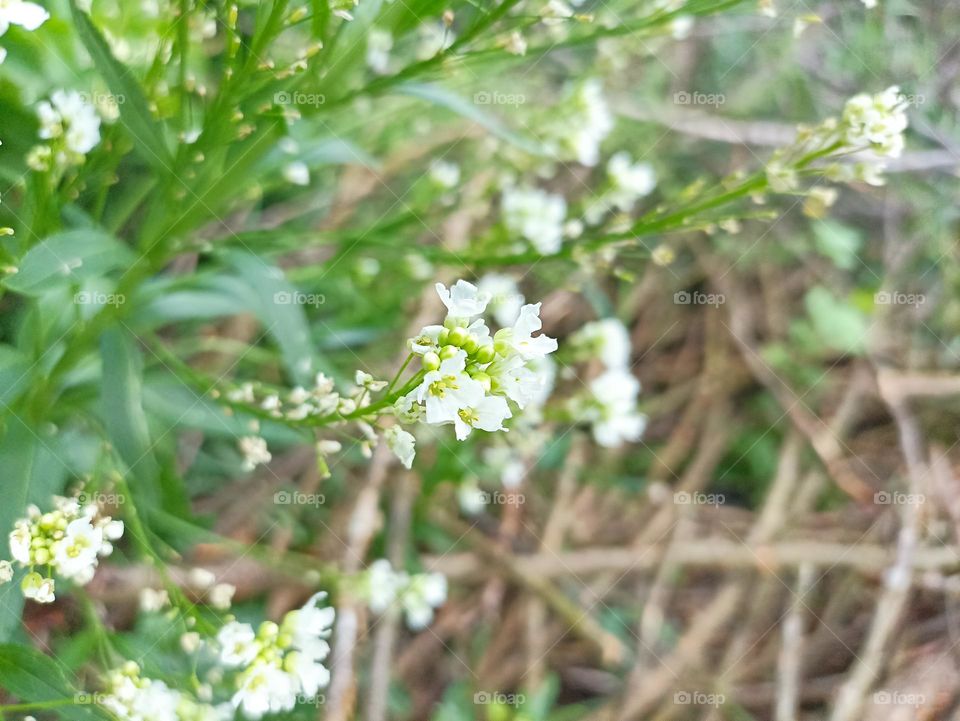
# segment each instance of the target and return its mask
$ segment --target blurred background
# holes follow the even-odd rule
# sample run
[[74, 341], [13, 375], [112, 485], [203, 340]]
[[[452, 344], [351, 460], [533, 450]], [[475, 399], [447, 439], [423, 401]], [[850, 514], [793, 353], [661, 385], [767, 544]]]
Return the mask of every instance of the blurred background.
[[[65, 2], [39, 33], [9, 32], [0, 83], [2, 218], [25, 244], [67, 228], [102, 226], [156, 264], [115, 286], [84, 282], [41, 297], [22, 284], [0, 300], [6, 382], [0, 464], [15, 504], [0, 513], [4, 529], [24, 513], [22, 502], [116, 470], [99, 462], [105, 413], [109, 443], [147, 454], [154, 485], [130, 477], [145, 535], [177, 585], [202, 598], [190, 569], [204, 568], [234, 588], [232, 614], [275, 619], [320, 586], [330, 590], [338, 615], [324, 703], [298, 707], [289, 718], [565, 721], [960, 719], [960, 424], [960, 267], [957, 263], [960, 72], [960, 5], [930, 0], [724, 2], [586, 2], [573, 8], [519, 6], [497, 36], [470, 35], [487, 3], [374, 3], [327, 8], [333, 33], [312, 14], [261, 48], [254, 42], [269, 8], [241, 3], [239, 27], [253, 38], [249, 64], [232, 65], [225, 7], [181, 2], [187, 21], [170, 32], [177, 8], [94, 1], [92, 14], [126, 78], [138, 78], [150, 113], [164, 120], [184, 186], [163, 183], [122, 127], [131, 103], [88, 60]], [[320, 371], [343, 383], [359, 368], [389, 380], [407, 357], [406, 340], [444, 316], [432, 284], [462, 278], [542, 304], [543, 332], [559, 340], [553, 397], [529, 424], [459, 443], [435, 428], [421, 428], [412, 471], [362, 432], [332, 433], [343, 451], [327, 454], [303, 428], [265, 420], [270, 462], [246, 471], [236, 444], [250, 419], [238, 412], [221, 417], [218, 401], [245, 381], [284, 387]], [[633, 218], [695, 200], [766, 167], [777, 149], [792, 144], [799, 126], [839, 116], [848, 97], [898, 86], [910, 121], [905, 152], [887, 163], [885, 185], [829, 183], [817, 175], [806, 189], [757, 197], [617, 246], [591, 241], [630, 233]], [[82, 681], [103, 638], [157, 675], [190, 676], [171, 616], [142, 609], [142, 588], [158, 584], [157, 562], [122, 543], [79, 598], [33, 606], [3, 588], [3, 638], [51, 650]], [[25, 161], [37, 137], [34, 103], [62, 86], [84, 87], [95, 105], [119, 105], [120, 124], [103, 121], [101, 147], [77, 173], [46, 187]], [[609, 347], [585, 351], [602, 318], [623, 325], [625, 370], [638, 381], [644, 432], [608, 438], [571, 405], [603, 370]], [[384, 557], [397, 568], [446, 576], [448, 592], [428, 629], [411, 632], [396, 613], [373, 614], [349, 579]], [[507, 190], [520, 184], [564, 198], [564, 248], [557, 253], [522, 242], [504, 218]], [[602, 92], [611, 120], [595, 157], [545, 158], [541, 150], [590, 84]], [[642, 166], [638, 200], [591, 224], [590, 205], [609, 188], [610, 158], [620, 151]], [[83, 316], [80, 329], [49, 319], [76, 293], [97, 291], [135, 299], [101, 326]], [[101, 382], [124, 390], [112, 397], [86, 385], [100, 366], [85, 361], [107, 328], [130, 334]], [[295, 86], [280, 73], [308, 48], [321, 69]], [[539, 234], [558, 208], [546, 202], [519, 211]], [[122, 430], [142, 423], [148, 438], [142, 449]], [[111, 502], [131, 526], [123, 493]], [[109, 271], [139, 265], [120, 255]]]

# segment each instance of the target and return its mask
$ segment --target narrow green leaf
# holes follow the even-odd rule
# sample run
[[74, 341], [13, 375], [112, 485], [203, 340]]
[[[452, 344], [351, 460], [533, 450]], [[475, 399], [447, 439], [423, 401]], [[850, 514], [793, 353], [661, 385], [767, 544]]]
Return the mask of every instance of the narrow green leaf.
[[[69, 681], [55, 660], [29, 647], [10, 644], [0, 644], [0, 686], [18, 697], [22, 703], [48, 704], [50, 710], [70, 721], [93, 721], [110, 718], [110, 714], [91, 703], [92, 695], [78, 692], [75, 686]], [[63, 701], [63, 707], [57, 704]]]
[[142, 401], [142, 360], [134, 339], [130, 333], [120, 328], [110, 328], [101, 336], [102, 376], [101, 396], [104, 422], [111, 440], [123, 461], [127, 464], [131, 489], [142, 490], [147, 499], [159, 504], [161, 495], [158, 487], [159, 465], [153, 451], [147, 420]]
[[172, 173], [174, 161], [163, 135], [163, 129], [150, 112], [146, 98], [140, 85], [130, 74], [129, 70], [114, 58], [106, 41], [85, 12], [78, 7], [76, 0], [70, 0], [71, 13], [77, 33], [111, 92], [123, 101], [118, 103], [121, 122], [128, 131], [144, 161], [156, 169], [166, 173]]
[[396, 86], [394, 92], [423, 100], [447, 109], [467, 119], [477, 123], [496, 136], [531, 154], [543, 155], [545, 151], [539, 144], [514, 132], [496, 117], [484, 111], [475, 103], [435, 84], [421, 83], [406, 83]]
[[52, 283], [63, 281], [78, 283], [84, 279], [102, 276], [112, 269], [129, 266], [134, 255], [123, 245], [110, 235], [95, 229], [83, 229], [63, 232], [49, 236], [29, 250], [18, 263], [18, 272], [3, 279], [2, 284], [15, 292], [30, 295], [39, 295], [49, 288]]

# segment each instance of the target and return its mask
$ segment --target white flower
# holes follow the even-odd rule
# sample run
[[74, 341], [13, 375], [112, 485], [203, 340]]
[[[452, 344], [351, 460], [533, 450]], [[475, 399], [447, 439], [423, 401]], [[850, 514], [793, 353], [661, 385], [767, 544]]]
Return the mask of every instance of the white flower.
[[[48, 12], [42, 7], [34, 3], [21, 0], [0, 0], [0, 35], [5, 34], [11, 25], [17, 25], [28, 31], [33, 31], [40, 27], [49, 17]], [[0, 48], [0, 64], [4, 61], [7, 52], [4, 48]]]
[[100, 141], [100, 120], [93, 105], [87, 102], [81, 94], [75, 91], [56, 90], [51, 96], [50, 101], [41, 101], [37, 107], [37, 114], [41, 124], [39, 135], [42, 139], [63, 138], [67, 150], [80, 156], [87, 155]]
[[418, 30], [419, 38], [416, 50], [416, 58], [420, 61], [428, 60], [452, 45], [456, 37], [450, 29], [443, 24], [437, 23], [423, 23]]
[[448, 310], [448, 318], [466, 320], [483, 313], [489, 301], [489, 295], [479, 292], [477, 287], [465, 280], [458, 280], [449, 290], [441, 283], [437, 283], [435, 287], [441, 300]]
[[442, 188], [447, 189], [455, 188], [460, 182], [460, 167], [454, 163], [448, 162], [441, 159], [437, 159], [432, 162], [429, 169], [429, 176], [432, 181]]
[[408, 627], [412, 630], [420, 630], [429, 625], [433, 618], [434, 609], [442, 605], [446, 599], [447, 591], [447, 583], [445, 575], [438, 573], [416, 575], [412, 577], [408, 586], [400, 596]]
[[366, 64], [374, 73], [383, 74], [387, 73], [390, 57], [389, 53], [393, 46], [393, 38], [390, 31], [372, 26], [367, 32]]
[[366, 572], [366, 594], [368, 604], [372, 612], [379, 614], [384, 613], [396, 599], [398, 594], [409, 578], [403, 573], [395, 573], [389, 561], [385, 559], [380, 559], [370, 564]]
[[488, 273], [479, 280], [478, 287], [481, 292], [487, 294], [490, 298], [489, 306], [497, 323], [502, 326], [509, 326], [516, 322], [520, 309], [524, 302], [524, 297], [520, 292], [515, 280], [507, 275], [495, 273]]
[[330, 671], [318, 660], [303, 652], [293, 652], [285, 658], [285, 669], [294, 675], [300, 686], [302, 695], [308, 697], [314, 697], [320, 689], [328, 685], [330, 678]]
[[613, 119], [605, 100], [600, 82], [595, 79], [590, 79], [577, 86], [556, 113], [554, 117], [548, 118], [544, 131], [554, 150], [561, 159], [569, 157], [589, 167], [596, 165], [599, 159], [600, 145], [613, 128]]
[[506, 401], [502, 396], [485, 396], [472, 406], [459, 409], [454, 419], [456, 436], [458, 440], [465, 440], [474, 428], [492, 432], [503, 430], [503, 421], [512, 416]]
[[208, 601], [213, 608], [221, 610], [225, 610], [230, 608], [236, 589], [234, 585], [226, 583], [217, 583], [208, 591]]
[[452, 423], [457, 417], [457, 413], [460, 409], [476, 406], [484, 394], [483, 387], [464, 372], [465, 368], [466, 353], [459, 349], [455, 355], [442, 361], [439, 369], [426, 373], [420, 386], [413, 391], [418, 401], [426, 405], [426, 422], [430, 424]]
[[298, 690], [298, 681], [294, 676], [275, 666], [267, 664], [256, 664], [243, 674], [240, 688], [232, 698], [233, 705], [249, 718], [257, 719], [269, 713], [276, 713], [290, 710], [295, 706]]
[[517, 31], [512, 31], [502, 43], [502, 47], [510, 54], [521, 56], [525, 56], [528, 46], [527, 41], [521, 33]]
[[325, 640], [330, 634], [335, 617], [335, 609], [330, 606], [319, 607], [318, 603], [326, 598], [326, 593], [320, 592], [310, 597], [303, 607], [290, 613], [285, 620], [285, 625], [289, 626], [293, 645], [316, 660], [322, 660], [329, 651], [329, 646]]
[[282, 171], [284, 179], [289, 183], [300, 186], [307, 186], [310, 181], [310, 174], [308, 166], [303, 161], [295, 161], [285, 165]]
[[387, 429], [384, 436], [389, 448], [401, 462], [405, 468], [410, 469], [415, 457], [415, 437], [410, 433], [404, 430], [398, 425], [394, 425]]
[[482, 512], [486, 505], [486, 500], [487, 496], [479, 487], [475, 478], [462, 482], [457, 491], [457, 497], [461, 509], [465, 514], [473, 516], [478, 515]]
[[237, 667], [249, 665], [257, 656], [260, 651], [261, 647], [253, 628], [249, 624], [232, 621], [222, 626], [217, 635], [217, 640], [220, 647], [220, 660], [226, 667]]
[[504, 342], [524, 359], [530, 359], [542, 357], [557, 350], [557, 340], [542, 334], [534, 337], [533, 333], [542, 329], [542, 322], [539, 316], [541, 303], [523, 305], [520, 310], [519, 316], [512, 329], [503, 329], [495, 334], [495, 341]]
[[574, 11], [565, 3], [561, 0], [550, 0], [541, 10], [540, 15], [545, 25], [557, 25], [574, 16]]
[[97, 557], [103, 542], [103, 534], [102, 530], [93, 526], [89, 518], [83, 517], [74, 520], [69, 523], [66, 529], [64, 538], [56, 544], [54, 554], [54, 562], [59, 573], [65, 577], [69, 578], [82, 585], [91, 579], [98, 562]]
[[616, 318], [606, 318], [586, 324], [570, 338], [573, 345], [600, 359], [607, 368], [625, 368], [629, 363], [632, 349], [628, 332], [625, 326]]
[[656, 175], [652, 167], [647, 163], [632, 163], [629, 153], [622, 151], [613, 155], [608, 162], [607, 171], [613, 187], [607, 197], [611, 203], [623, 212], [630, 212], [638, 198], [648, 195], [656, 187]]
[[520, 235], [531, 243], [541, 254], [550, 255], [559, 251], [563, 237], [563, 228], [568, 205], [562, 196], [551, 194], [538, 188], [522, 187], [511, 187], [504, 190], [501, 205], [505, 225], [509, 231]]
[[266, 464], [272, 459], [272, 454], [268, 451], [266, 441], [262, 438], [254, 436], [240, 438], [239, 445], [240, 450], [244, 457], [242, 466], [245, 471], [252, 471], [257, 465]]
[[847, 101], [842, 117], [845, 127], [845, 140], [848, 145], [854, 147], [868, 146], [880, 155], [890, 157], [899, 157], [904, 147], [903, 133], [907, 127], [906, 105], [897, 86], [891, 86], [884, 91], [875, 95], [860, 94]]
[[0, 0], [0, 36], [6, 33], [10, 25], [17, 25], [28, 31], [33, 31], [40, 27], [50, 16], [44, 8], [34, 3], [21, 0]]
[[11, 554], [16, 561], [23, 565], [30, 565], [30, 551], [32, 538], [32, 534], [30, 524], [24, 520], [20, 520], [15, 523], [15, 529], [10, 533], [9, 540]]
[[139, 607], [142, 612], [155, 612], [160, 610], [169, 604], [169, 599], [168, 592], [162, 589], [158, 590], [147, 587], [141, 589], [139, 593]]
[[6, 583], [12, 580], [13, 576], [13, 568], [11, 562], [4, 560], [0, 560], [0, 584]]
[[623, 369], [610, 369], [593, 380], [589, 387], [595, 401], [599, 406], [599, 414], [594, 420], [592, 429], [595, 440], [601, 445], [607, 447], [616, 447], [625, 442], [635, 442], [642, 436], [646, 423], [646, 418], [636, 410], [636, 399], [640, 389], [639, 381], [630, 373]]
[[208, 589], [216, 583], [217, 577], [212, 571], [201, 567], [195, 567], [190, 569], [187, 575], [187, 579], [190, 585], [197, 589]]
[[51, 603], [55, 600], [55, 584], [53, 579], [43, 577], [38, 573], [32, 572], [25, 576], [21, 584], [21, 589], [25, 598], [31, 599], [40, 604]]

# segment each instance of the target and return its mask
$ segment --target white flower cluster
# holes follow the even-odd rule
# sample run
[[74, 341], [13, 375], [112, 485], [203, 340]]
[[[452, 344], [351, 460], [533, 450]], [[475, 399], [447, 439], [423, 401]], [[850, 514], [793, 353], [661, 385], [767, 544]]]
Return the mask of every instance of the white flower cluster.
[[860, 94], [848, 100], [839, 119], [830, 118], [813, 128], [801, 127], [795, 144], [774, 154], [766, 169], [766, 173], [771, 189], [777, 192], [792, 192], [798, 188], [798, 175], [791, 159], [810, 153], [821, 156], [870, 150], [877, 157], [853, 164], [832, 163], [824, 171], [825, 177], [836, 182], [858, 181], [877, 186], [883, 185], [884, 157], [899, 157], [904, 147], [904, 132], [908, 125], [905, 99], [896, 85], [874, 95]]
[[317, 593], [300, 609], [287, 613], [280, 625], [269, 621], [263, 622], [256, 631], [250, 624], [234, 621], [226, 623], [218, 632], [219, 661], [225, 667], [238, 670], [232, 704], [248, 718], [259, 719], [265, 714], [290, 711], [299, 700], [315, 698], [319, 690], [327, 685], [330, 675], [323, 663], [330, 651], [328, 640], [335, 615], [333, 607], [319, 607], [319, 602], [325, 599], [326, 593]]
[[627, 151], [621, 151], [611, 156], [606, 168], [609, 181], [609, 187], [588, 204], [584, 212], [584, 220], [592, 226], [602, 221], [607, 213], [613, 211], [628, 213], [632, 210], [638, 199], [649, 194], [656, 187], [656, 176], [652, 167], [647, 163], [640, 162], [634, 163]]
[[[27, 517], [16, 521], [14, 529], [9, 536], [10, 551], [15, 561], [22, 567], [31, 569], [20, 583], [24, 596], [40, 603], [49, 603], [55, 600], [55, 580], [32, 570], [37, 566], [45, 567], [61, 577], [83, 586], [92, 579], [100, 558], [110, 555], [114, 549], [111, 541], [120, 539], [124, 529], [122, 521], [99, 515], [99, 509], [95, 504], [81, 505], [76, 499], [54, 496], [54, 511], [43, 513], [35, 505], [28, 506]], [[0, 565], [0, 581], [9, 581], [12, 577], [12, 567], [8, 561]]]
[[424, 422], [437, 425], [454, 424], [457, 440], [465, 440], [475, 427], [490, 432], [505, 430], [502, 423], [513, 416], [508, 400], [521, 409], [538, 396], [547, 379], [537, 368], [537, 360], [558, 349], [556, 340], [537, 333], [542, 328], [539, 303], [522, 305], [515, 323], [493, 334], [480, 316], [486, 309], [491, 297], [469, 282], [459, 280], [449, 289], [439, 282], [435, 287], [448, 312], [444, 324], [424, 327], [418, 336], [409, 340], [411, 351], [420, 356], [422, 367], [419, 384], [395, 403], [395, 413], [402, 422]]
[[565, 199], [559, 195], [549, 193], [541, 189], [522, 186], [517, 187], [511, 186], [503, 190], [501, 207], [504, 223], [509, 232], [519, 235], [528, 241], [543, 255], [552, 255], [559, 251], [563, 240], [564, 222], [566, 218], [567, 206]]
[[85, 157], [100, 141], [100, 118], [94, 106], [77, 91], [56, 90], [48, 101], [41, 101], [37, 106], [37, 115], [40, 122], [39, 138], [50, 141], [47, 145], [36, 146], [29, 152], [27, 162], [31, 168], [38, 171], [49, 170], [53, 164], [59, 167], [82, 164]]
[[604, 364], [605, 370], [588, 384], [589, 393], [579, 395], [570, 401], [570, 412], [576, 420], [590, 423], [595, 441], [604, 447], [617, 447], [626, 442], [634, 442], [640, 439], [646, 426], [646, 418], [637, 411], [637, 400], [641, 385], [629, 369], [631, 346], [627, 329], [617, 319], [609, 318], [585, 324], [571, 339], [571, 346], [577, 359], [596, 358]]
[[571, 159], [589, 167], [595, 166], [599, 160], [601, 143], [613, 129], [614, 121], [605, 99], [600, 81], [596, 79], [589, 79], [577, 86], [562, 105], [556, 109], [555, 116], [547, 119], [544, 130], [547, 140], [548, 149], [561, 160]]
[[[33, 31], [40, 27], [50, 16], [44, 8], [34, 3], [23, 0], [0, 0], [0, 36], [4, 35], [11, 25], [17, 25], [28, 31]], [[0, 46], [0, 64], [6, 59], [6, 50]]]
[[99, 696], [101, 705], [121, 721], [229, 721], [234, 715], [234, 708], [228, 703], [213, 705], [201, 702], [186, 693], [171, 688], [162, 681], [143, 677], [137, 664], [129, 660], [122, 668], [108, 672], [106, 692]]
[[848, 100], [844, 108], [842, 116], [846, 143], [851, 147], [869, 147], [879, 155], [894, 158], [899, 157], [904, 147], [904, 139], [903, 134], [907, 127], [906, 105], [897, 86], [891, 86], [884, 91], [875, 95], [859, 94]]
[[426, 628], [433, 620], [434, 610], [445, 602], [447, 594], [447, 581], [442, 573], [417, 574], [411, 575], [401, 571], [395, 571], [388, 560], [381, 559], [372, 563], [363, 575], [361, 582], [361, 593], [374, 613], [381, 614], [397, 602], [403, 610], [407, 626], [412, 630], [417, 631]]

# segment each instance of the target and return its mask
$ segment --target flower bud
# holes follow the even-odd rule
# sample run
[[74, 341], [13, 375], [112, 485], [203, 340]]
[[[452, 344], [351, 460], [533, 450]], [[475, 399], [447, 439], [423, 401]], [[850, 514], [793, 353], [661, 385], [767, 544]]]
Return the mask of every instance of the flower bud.
[[462, 347], [469, 337], [469, 334], [464, 327], [457, 327], [449, 331], [448, 343], [457, 347]]
[[477, 362], [483, 364], [491, 362], [494, 360], [496, 353], [495, 348], [493, 344], [487, 344], [482, 346], [476, 351], [475, 356]]
[[467, 353], [471, 355], [475, 353], [479, 348], [479, 343], [476, 338], [472, 336], [468, 336], [466, 340], [461, 346]]
[[448, 344], [449, 340], [450, 330], [449, 328], [444, 327], [440, 332], [438, 336], [438, 343], [441, 347]]
[[441, 350], [439, 356], [441, 360], [444, 360], [452, 358], [459, 352], [459, 348], [452, 345], [445, 345]]
[[423, 368], [429, 371], [437, 370], [440, 366], [441, 362], [440, 356], [434, 352], [427, 352], [422, 358], [422, 362]]

